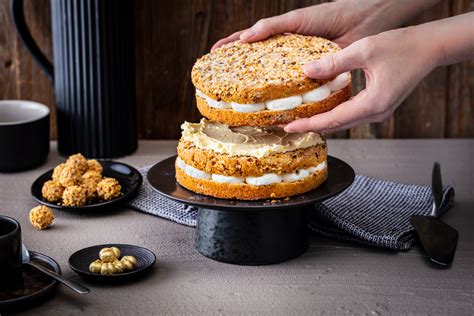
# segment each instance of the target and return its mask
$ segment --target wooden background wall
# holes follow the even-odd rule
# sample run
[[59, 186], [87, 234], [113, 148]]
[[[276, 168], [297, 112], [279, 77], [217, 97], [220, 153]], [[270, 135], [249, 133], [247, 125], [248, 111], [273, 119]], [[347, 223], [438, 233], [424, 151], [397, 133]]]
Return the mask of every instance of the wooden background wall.
[[[136, 81], [139, 124], [139, 134], [141, 138], [151, 139], [178, 138], [180, 124], [185, 120], [197, 121], [200, 116], [195, 107], [193, 87], [190, 80], [190, 70], [196, 58], [206, 53], [215, 41], [239, 29], [245, 28], [261, 18], [283, 13], [292, 9], [322, 2], [306, 0], [214, 0], [173, 0], [169, 1], [135, 0], [136, 70]], [[334, 137], [369, 138], [419, 138], [474, 137], [474, 60], [462, 64], [438, 68], [424, 80], [388, 121], [380, 124], [372, 124], [355, 128], [349, 131], [337, 133]], [[29, 99], [44, 103], [54, 109], [54, 99], [51, 82], [32, 59], [14, 32], [10, 14], [10, 0], [0, 0], [0, 99]], [[51, 28], [49, 0], [25, 0], [26, 18], [33, 35], [44, 52], [51, 58]], [[472, 10], [474, 0], [445, 0], [415, 20], [413, 24], [446, 17]], [[355, 77], [354, 88], [358, 91], [363, 85], [363, 77], [359, 73]], [[52, 138], [56, 135], [54, 113], [53, 109], [52, 128]]]

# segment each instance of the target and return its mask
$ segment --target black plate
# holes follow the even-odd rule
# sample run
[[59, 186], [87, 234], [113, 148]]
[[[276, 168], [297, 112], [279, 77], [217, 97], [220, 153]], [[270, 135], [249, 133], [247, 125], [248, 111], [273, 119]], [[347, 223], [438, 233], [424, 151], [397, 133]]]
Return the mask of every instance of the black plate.
[[51, 179], [53, 171], [52, 169], [44, 173], [34, 181], [31, 187], [31, 193], [36, 201], [42, 204], [52, 208], [66, 210], [89, 210], [114, 205], [124, 201], [132, 197], [134, 193], [136, 193], [142, 183], [142, 177], [138, 170], [124, 163], [106, 160], [99, 160], [103, 168], [103, 176], [115, 178], [120, 184], [122, 188], [122, 195], [110, 201], [100, 201], [82, 206], [74, 207], [68, 207], [47, 201], [42, 198], [42, 187], [45, 182]]
[[[57, 285], [57, 281], [45, 275], [29, 265], [23, 265], [23, 283], [19, 283], [12, 290], [0, 290], [0, 310], [20, 308], [23, 309], [28, 307], [33, 304], [38, 302], [42, 299], [46, 298]], [[51, 270], [61, 274], [61, 270], [60, 267], [56, 261], [48, 256], [39, 253], [34, 251], [30, 251], [31, 260]]]
[[329, 172], [327, 181], [317, 188], [309, 192], [286, 199], [280, 199], [276, 201], [272, 199], [253, 201], [232, 200], [220, 199], [195, 193], [184, 188], [177, 183], [175, 177], [175, 160], [177, 156], [172, 156], [155, 164], [148, 172], [147, 178], [152, 187], [159, 193], [173, 200], [194, 206], [214, 209], [219, 210], [256, 210], [299, 207], [313, 204], [317, 201], [328, 198], [345, 190], [354, 180], [355, 175], [354, 171], [348, 164], [341, 160], [332, 156], [328, 156], [328, 164]]
[[[88, 280], [101, 282], [118, 281], [130, 280], [140, 276], [150, 270], [156, 261], [156, 257], [153, 252], [145, 248], [139, 246], [123, 244], [105, 244], [101, 245], [97, 245], [85, 248], [78, 251], [71, 255], [69, 259], [69, 265], [72, 270]], [[102, 248], [113, 247], [113, 246], [118, 247], [123, 255], [121, 256], [129, 255], [134, 256], [137, 261], [137, 267], [132, 271], [110, 275], [103, 275], [90, 272], [89, 267], [90, 263], [98, 259], [99, 259], [99, 253]]]

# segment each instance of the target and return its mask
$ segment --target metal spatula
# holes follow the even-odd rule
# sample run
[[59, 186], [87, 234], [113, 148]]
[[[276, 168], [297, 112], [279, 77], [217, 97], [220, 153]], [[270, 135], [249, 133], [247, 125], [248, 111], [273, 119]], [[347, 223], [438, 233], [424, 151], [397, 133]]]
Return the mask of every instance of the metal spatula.
[[438, 218], [443, 193], [440, 166], [438, 162], [436, 162], [433, 167], [432, 176], [432, 183], [433, 205], [431, 216], [412, 215], [411, 222], [415, 229], [425, 251], [432, 261], [443, 266], [449, 266], [453, 259], [457, 245], [458, 239], [458, 231]]

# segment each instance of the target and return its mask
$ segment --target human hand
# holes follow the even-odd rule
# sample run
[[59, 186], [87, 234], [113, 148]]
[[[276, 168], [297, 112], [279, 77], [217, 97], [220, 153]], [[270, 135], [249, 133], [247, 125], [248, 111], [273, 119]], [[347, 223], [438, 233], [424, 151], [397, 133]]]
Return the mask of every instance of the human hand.
[[436, 67], [440, 65], [447, 65], [474, 58], [474, 11], [460, 15], [412, 27], [385, 32], [378, 35], [364, 38], [334, 54], [326, 56], [318, 60], [304, 65], [303, 70], [306, 75], [313, 78], [332, 78], [341, 73], [355, 69], [363, 69], [366, 80], [366, 88], [350, 100], [339, 105], [332, 110], [309, 118], [300, 119], [285, 126], [285, 130], [289, 132], [300, 132], [311, 131], [330, 132], [349, 128], [371, 122], [381, 122], [388, 118], [424, 77]]
[[412, 28], [399, 29], [364, 38], [334, 54], [328, 55], [318, 60], [304, 65], [303, 70], [307, 76], [320, 79], [333, 78], [338, 74], [356, 69], [362, 69], [366, 79], [366, 87], [350, 100], [339, 105], [330, 111], [307, 118], [297, 120], [285, 126], [286, 132], [305, 132], [309, 131], [330, 132], [346, 129], [363, 124], [373, 122], [381, 122], [388, 118], [404, 99], [408, 96], [421, 80], [440, 63], [440, 51], [426, 42], [430, 30], [425, 28], [411, 27]]
[[266, 39], [270, 36], [281, 33], [295, 33], [305, 35], [315, 35], [329, 39], [344, 47], [364, 37], [376, 34], [397, 27], [428, 7], [440, 0], [420, 0], [416, 1], [406, 0], [402, 1], [398, 0], [360, 0], [351, 2], [331, 2], [299, 9], [277, 16], [260, 20], [250, 28], [236, 32], [229, 36], [220, 40], [214, 44], [211, 51], [227, 43], [239, 40], [246, 42], [253, 42]]

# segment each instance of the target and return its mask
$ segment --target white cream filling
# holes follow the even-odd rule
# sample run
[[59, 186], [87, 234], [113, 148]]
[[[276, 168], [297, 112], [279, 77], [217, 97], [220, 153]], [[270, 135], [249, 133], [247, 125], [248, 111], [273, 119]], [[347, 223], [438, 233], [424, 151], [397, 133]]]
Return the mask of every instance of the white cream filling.
[[231, 104], [232, 109], [236, 111], [237, 112], [241, 112], [245, 113], [254, 112], [260, 111], [265, 109], [265, 103], [247, 104], [241, 104], [233, 102]]
[[292, 96], [284, 98], [267, 101], [265, 104], [267, 109], [276, 111], [281, 110], [285, 110], [292, 109], [302, 104], [303, 100], [302, 96], [298, 95], [296, 96]]
[[249, 176], [245, 178], [246, 183], [257, 186], [268, 185], [278, 183], [282, 181], [283, 177], [282, 176], [275, 173], [267, 173], [263, 175], [258, 177]]
[[283, 181], [288, 182], [295, 182], [305, 178], [306, 177], [310, 175], [309, 171], [306, 169], [302, 169], [292, 173], [290, 173], [283, 175]]
[[261, 111], [266, 109], [276, 111], [289, 110], [304, 104], [318, 102], [330, 97], [331, 93], [345, 88], [350, 82], [350, 71], [339, 75], [331, 81], [315, 89], [305, 93], [284, 98], [269, 100], [263, 103], [249, 104], [243, 104], [232, 102], [218, 101], [211, 98], [206, 95], [199, 90], [196, 90], [196, 94], [200, 97], [203, 98], [210, 107], [221, 109], [229, 109], [231, 108], [236, 111], [246, 113]]
[[340, 90], [347, 86], [350, 81], [350, 74], [351, 73], [347, 72], [339, 75], [334, 79], [326, 84], [329, 88], [331, 92]]
[[327, 166], [325, 161], [321, 163], [314, 167], [311, 167], [307, 169], [309, 172], [310, 173], [314, 173], [318, 171], [324, 170]]
[[330, 96], [331, 92], [330, 88], [326, 85], [324, 85], [315, 89], [303, 94], [302, 97], [303, 103], [309, 103], [318, 102], [323, 100]]
[[196, 94], [200, 97], [204, 99], [208, 105], [214, 108], [223, 109], [230, 109], [231, 107], [231, 103], [223, 101], [218, 101], [211, 98], [206, 95], [199, 90], [196, 90]]
[[245, 179], [243, 178], [230, 176], [226, 176], [217, 174], [212, 174], [211, 176], [213, 181], [217, 182], [226, 183], [245, 183]]
[[209, 180], [211, 179], [211, 174], [208, 173], [195, 168], [192, 166], [186, 164], [185, 170], [184, 168], [185, 173], [194, 178]]
[[258, 177], [254, 177], [250, 176], [245, 178], [212, 174], [200, 170], [186, 164], [179, 156], [177, 159], [177, 166], [183, 170], [187, 174], [192, 177], [202, 179], [223, 183], [235, 183], [248, 184], [258, 186], [274, 184], [282, 182], [295, 182], [303, 179], [319, 171], [326, 169], [326, 162], [323, 162], [315, 166], [305, 169], [300, 169], [295, 172], [281, 175], [274, 173], [267, 173]]
[[180, 157], [177, 157], [176, 161], [179, 168], [182, 168], [180, 169], [185, 170], [187, 165]]

